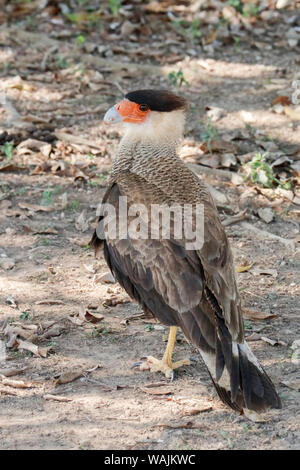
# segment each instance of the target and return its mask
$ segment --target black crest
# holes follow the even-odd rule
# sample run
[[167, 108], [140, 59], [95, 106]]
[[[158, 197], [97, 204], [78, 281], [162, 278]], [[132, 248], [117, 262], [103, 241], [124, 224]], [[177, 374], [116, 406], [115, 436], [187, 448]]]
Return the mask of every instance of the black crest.
[[187, 107], [187, 103], [185, 99], [181, 97], [174, 94], [167, 90], [139, 90], [130, 92], [125, 95], [125, 98], [133, 102], [140, 104], [145, 104], [153, 111], [165, 112], [169, 112], [175, 110], [184, 109]]

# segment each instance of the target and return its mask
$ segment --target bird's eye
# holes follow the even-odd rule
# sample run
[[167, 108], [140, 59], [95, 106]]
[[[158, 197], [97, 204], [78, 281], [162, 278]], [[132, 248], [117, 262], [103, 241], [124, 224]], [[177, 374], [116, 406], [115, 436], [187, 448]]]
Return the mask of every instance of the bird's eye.
[[139, 110], [143, 112], [144, 112], [148, 111], [149, 107], [148, 109], [148, 105], [144, 104], [142, 104], [139, 106]]

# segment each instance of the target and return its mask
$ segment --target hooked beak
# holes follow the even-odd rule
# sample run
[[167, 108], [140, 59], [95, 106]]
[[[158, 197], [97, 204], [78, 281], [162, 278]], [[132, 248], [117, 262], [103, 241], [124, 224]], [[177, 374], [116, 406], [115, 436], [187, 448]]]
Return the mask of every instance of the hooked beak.
[[119, 123], [123, 121], [123, 118], [119, 112], [117, 111], [116, 106], [113, 106], [107, 111], [104, 117], [104, 123], [107, 124], [112, 124]]

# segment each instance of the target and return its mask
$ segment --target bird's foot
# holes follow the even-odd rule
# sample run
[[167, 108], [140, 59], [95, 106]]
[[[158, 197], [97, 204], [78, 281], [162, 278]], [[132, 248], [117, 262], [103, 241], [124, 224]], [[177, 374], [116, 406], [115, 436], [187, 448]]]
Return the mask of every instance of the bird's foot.
[[147, 356], [145, 361], [136, 363], [132, 366], [135, 367], [139, 366], [139, 370], [149, 370], [152, 372], [161, 372], [169, 379], [174, 380], [174, 370], [186, 365], [191, 365], [191, 360], [187, 358], [176, 362], [169, 361], [164, 358], [160, 360], [155, 358], [151, 356]]

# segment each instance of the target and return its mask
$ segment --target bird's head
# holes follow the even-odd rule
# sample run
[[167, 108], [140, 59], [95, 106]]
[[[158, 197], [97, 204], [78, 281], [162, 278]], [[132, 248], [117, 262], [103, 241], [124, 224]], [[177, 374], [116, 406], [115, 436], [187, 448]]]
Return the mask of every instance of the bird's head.
[[124, 123], [127, 138], [140, 139], [138, 138], [163, 139], [167, 138], [174, 140], [178, 140], [182, 133], [184, 124], [185, 112], [187, 104], [184, 99], [166, 90], [140, 90], [126, 93], [125, 98], [109, 109], [104, 116], [104, 122], [107, 124]]

